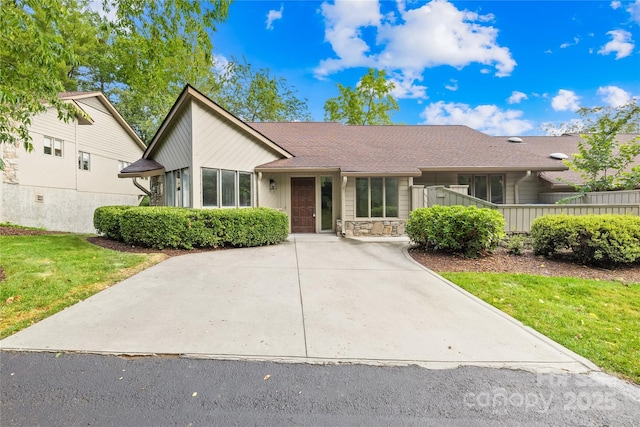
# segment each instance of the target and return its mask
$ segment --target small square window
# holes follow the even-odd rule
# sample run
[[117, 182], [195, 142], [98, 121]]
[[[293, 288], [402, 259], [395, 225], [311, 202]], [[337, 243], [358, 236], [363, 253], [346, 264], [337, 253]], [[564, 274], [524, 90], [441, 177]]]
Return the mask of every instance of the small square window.
[[44, 150], [44, 154], [49, 155], [53, 154], [52, 153], [52, 149], [53, 143], [52, 138], [48, 137], [45, 136], [43, 142]]
[[59, 139], [55, 139], [54, 142], [54, 156], [58, 157], [62, 157], [63, 153], [63, 141]]
[[78, 154], [78, 167], [80, 170], [84, 170], [89, 171], [90, 169], [90, 153], [79, 151]]

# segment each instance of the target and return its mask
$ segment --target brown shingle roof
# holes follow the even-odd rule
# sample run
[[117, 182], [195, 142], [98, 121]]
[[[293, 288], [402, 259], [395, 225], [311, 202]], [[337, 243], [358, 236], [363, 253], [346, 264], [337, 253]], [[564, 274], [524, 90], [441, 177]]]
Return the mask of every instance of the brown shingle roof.
[[280, 170], [306, 168], [326, 169], [331, 168], [339, 169], [344, 173], [368, 173], [420, 175], [422, 170], [466, 170], [483, 169], [506, 170], [562, 170], [567, 168], [561, 162], [525, 149], [525, 144], [512, 144], [503, 139], [494, 138], [465, 126], [432, 126], [420, 125], [414, 126], [394, 125], [372, 126], [348, 126], [337, 123], [320, 123], [296, 122], [292, 123], [250, 123], [251, 126], [293, 154], [295, 158], [278, 160], [259, 166], [259, 170]]

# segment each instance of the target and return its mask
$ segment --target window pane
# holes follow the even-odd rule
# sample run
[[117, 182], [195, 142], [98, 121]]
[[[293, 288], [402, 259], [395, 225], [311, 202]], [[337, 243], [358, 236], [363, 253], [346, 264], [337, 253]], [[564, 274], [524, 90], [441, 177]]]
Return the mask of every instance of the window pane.
[[500, 204], [504, 203], [504, 187], [503, 182], [504, 180], [503, 175], [490, 175], [490, 184], [491, 202], [493, 203]]
[[188, 168], [182, 169], [182, 207], [190, 207], [190, 173]]
[[218, 207], [217, 182], [218, 170], [214, 169], [206, 169], [202, 168], [202, 203], [203, 207]]
[[78, 168], [82, 170], [86, 170], [89, 171], [90, 169], [90, 154], [85, 152], [78, 152]]
[[54, 142], [54, 155], [58, 157], [62, 157], [62, 140], [56, 139]]
[[52, 139], [48, 137], [44, 137], [43, 143], [44, 147], [44, 154], [51, 155], [52, 153]]
[[223, 170], [221, 173], [221, 180], [222, 202], [222, 206], [227, 207], [236, 207], [235, 196], [235, 179], [236, 173], [233, 171], [227, 171]]
[[472, 195], [472, 176], [470, 175], [459, 175], [458, 180], [458, 184], [461, 185], [468, 185], [467, 193], [468, 195]]
[[385, 217], [398, 217], [398, 178], [385, 178], [385, 200], [386, 210]]
[[356, 178], [356, 217], [368, 217], [368, 178]]
[[487, 181], [487, 176], [474, 176], [474, 196], [484, 200], [488, 200]]
[[239, 172], [239, 206], [243, 206], [243, 207], [252, 205], [252, 174], [248, 173]]
[[332, 177], [321, 177], [321, 230], [331, 230], [333, 222], [332, 211], [333, 207], [332, 206]]
[[175, 183], [174, 176], [173, 172], [169, 172], [165, 174], [165, 206], [175, 206]]
[[371, 217], [383, 217], [383, 178], [370, 178], [371, 194]]

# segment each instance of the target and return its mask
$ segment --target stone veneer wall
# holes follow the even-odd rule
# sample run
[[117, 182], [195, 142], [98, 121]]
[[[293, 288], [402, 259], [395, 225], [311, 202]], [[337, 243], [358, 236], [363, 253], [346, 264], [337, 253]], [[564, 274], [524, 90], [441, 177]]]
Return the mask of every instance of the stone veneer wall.
[[406, 220], [394, 219], [372, 219], [370, 220], [350, 220], [344, 221], [344, 229], [342, 220], [337, 220], [337, 233], [346, 237], [382, 236], [386, 236], [393, 237], [405, 235], [405, 230]]
[[150, 206], [165, 206], [164, 183], [164, 175], [160, 175], [158, 176], [152, 176], [150, 180], [150, 190], [151, 194], [150, 199]]
[[18, 184], [19, 182], [18, 178], [19, 156], [16, 145], [9, 143], [2, 144], [2, 158], [4, 163], [3, 182], [9, 184]]

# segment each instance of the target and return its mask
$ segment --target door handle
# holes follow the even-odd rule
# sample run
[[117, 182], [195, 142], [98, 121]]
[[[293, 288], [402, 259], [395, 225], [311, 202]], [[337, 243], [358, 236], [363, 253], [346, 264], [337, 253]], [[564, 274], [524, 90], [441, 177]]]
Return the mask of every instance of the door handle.
[[314, 218], [316, 217], [316, 213], [314, 208], [312, 215], [313, 219]]

